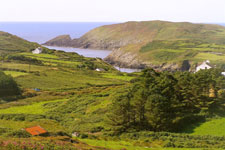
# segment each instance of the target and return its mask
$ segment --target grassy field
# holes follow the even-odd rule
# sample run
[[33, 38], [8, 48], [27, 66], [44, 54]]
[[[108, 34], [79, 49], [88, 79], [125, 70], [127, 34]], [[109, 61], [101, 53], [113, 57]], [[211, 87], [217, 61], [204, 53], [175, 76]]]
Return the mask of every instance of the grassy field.
[[1, 64], [0, 67], [1, 68], [7, 68], [9, 70], [19, 70], [28, 72], [31, 71], [39, 71], [37, 72], [43, 71], [49, 69], [49, 68], [50, 67], [46, 66], [32, 65], [26, 64], [15, 62], [5, 62]]
[[198, 53], [194, 58], [196, 59], [205, 60], [209, 59], [210, 61], [215, 62], [221, 62], [225, 61], [225, 54], [221, 55], [219, 55], [208, 53]]
[[98, 75], [98, 73], [91, 71], [69, 71], [71, 72], [60, 70], [49, 70], [45, 72], [41, 72], [41, 73], [37, 75], [35, 74], [31, 74], [24, 77], [19, 77], [16, 79], [17, 81], [22, 87], [27, 88], [38, 88], [42, 90], [64, 90], [74, 88], [86, 87], [90, 85], [99, 85], [116, 84], [120, 84], [120, 82], [119, 81], [115, 79], [103, 78], [102, 77]]
[[47, 112], [49, 110], [43, 106], [45, 105], [43, 104], [49, 104], [57, 102], [63, 102], [67, 100], [65, 99], [60, 99], [62, 100], [47, 101], [36, 103], [30, 105], [20, 106], [12, 107], [5, 109], [0, 109], [0, 114], [43, 114]]
[[[0, 120], [0, 128], [8, 128], [14, 130], [21, 130], [21, 129], [30, 127], [39, 125], [45, 129], [50, 132], [54, 132], [61, 131], [65, 130], [65, 128], [61, 126], [58, 122], [51, 120], [45, 119], [41, 119], [43, 120], [33, 121], [21, 121], [5, 120]], [[54, 125], [54, 129], [53, 127]]]
[[152, 63], [156, 64], [160, 64], [164, 62], [171, 63], [178, 63], [183, 61], [184, 60], [189, 60], [196, 63], [202, 62], [206, 60], [210, 60], [212, 64], [219, 64], [217, 63], [225, 64], [225, 55], [224, 50], [225, 52], [225, 46], [221, 45], [205, 43], [198, 41], [194, 41], [181, 40], [177, 41], [154, 41], [150, 43], [147, 44], [141, 48], [140, 49], [138, 53], [141, 57], [143, 59], [146, 61], [150, 61]]
[[120, 73], [121, 74], [109, 73], [103, 73], [102, 76], [103, 77], [105, 78], [116, 79], [120, 80], [129, 81], [134, 78], [137, 76], [129, 76], [125, 73], [126, 74]]
[[[78, 139], [90, 145], [95, 146], [100, 146], [111, 149], [112, 150], [119, 150], [123, 149], [130, 150], [202, 150], [202, 148], [163, 148], [159, 145], [156, 144], [161, 144], [159, 143], [161, 142], [153, 144], [154, 147], [144, 146], [135, 146], [135, 144], [131, 142], [123, 141], [106, 141], [102, 140], [86, 139]], [[204, 150], [215, 150], [212, 148], [208, 148], [210, 149], [204, 148]]]
[[208, 135], [221, 136], [225, 136], [225, 118], [220, 118], [222, 119], [213, 119], [201, 124], [201, 125], [195, 128], [191, 134], [196, 135]]
[[17, 77], [27, 75], [28, 73], [21, 72], [13, 71], [4, 71], [5, 74], [10, 75], [13, 77]]

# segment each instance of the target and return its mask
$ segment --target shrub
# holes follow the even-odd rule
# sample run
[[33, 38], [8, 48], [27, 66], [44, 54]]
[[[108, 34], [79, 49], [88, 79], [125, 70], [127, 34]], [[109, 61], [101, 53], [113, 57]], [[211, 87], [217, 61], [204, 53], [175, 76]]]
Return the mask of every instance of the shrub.
[[7, 136], [12, 137], [22, 138], [26, 138], [30, 137], [30, 134], [28, 133], [24, 130], [19, 130], [17, 131], [13, 131], [7, 134]]

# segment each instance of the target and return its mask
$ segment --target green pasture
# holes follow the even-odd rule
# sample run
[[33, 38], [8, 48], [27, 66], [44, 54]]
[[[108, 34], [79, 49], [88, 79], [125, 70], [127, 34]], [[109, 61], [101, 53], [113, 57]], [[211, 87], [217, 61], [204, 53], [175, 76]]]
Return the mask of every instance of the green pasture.
[[32, 65], [19, 63], [13, 62], [5, 62], [0, 64], [0, 68], [7, 68], [9, 70], [22, 70], [27, 72], [32, 71], [43, 71], [48, 69], [51, 67], [46, 66]]
[[220, 118], [222, 119], [213, 119], [205, 122], [201, 124], [197, 127], [196, 127], [193, 129], [193, 133], [190, 134], [197, 135], [206, 135], [221, 136], [225, 136], [225, 118]]
[[124, 74], [120, 73], [122, 74], [108, 73], [102, 73], [102, 75], [101, 73], [102, 77], [107, 78], [116, 79], [126, 81], [130, 81], [132, 79], [136, 77], [134, 76], [129, 76], [126, 74]]
[[[92, 146], [99, 146], [107, 148], [114, 150], [120, 150], [124, 149], [129, 150], [203, 150], [202, 148], [162, 148], [159, 144], [158, 146], [156, 142], [155, 144], [155, 147], [141, 146], [134, 145], [136, 144], [134, 143], [125, 141], [121, 141], [117, 140], [113, 141], [97, 140], [93, 139], [78, 139]], [[213, 150], [213, 149], [209, 148], [211, 149], [204, 148], [204, 150]]]
[[73, 88], [85, 87], [91, 85], [98, 85], [117, 84], [121, 84], [121, 81], [120, 81], [116, 79], [107, 78], [103, 78], [100, 76], [94, 71], [82, 71], [76, 70], [72, 71], [54, 70], [48, 70], [37, 75], [35, 74], [31, 74], [24, 77], [19, 77], [15, 80], [24, 88], [38, 88], [44, 90], [61, 90]]
[[32, 105], [17, 106], [4, 109], [0, 109], [0, 114], [43, 114], [49, 110], [43, 106], [44, 104], [57, 102], [66, 101], [66, 99], [61, 99], [59, 100], [47, 101], [36, 103], [30, 104]]
[[208, 60], [216, 62], [215, 61], [225, 62], [225, 54], [221, 55], [219, 55], [208, 53], [199, 53], [193, 58], [203, 60]]
[[5, 120], [0, 120], [0, 128], [9, 128], [13, 130], [19, 130], [30, 127], [39, 125], [45, 129], [49, 132], [55, 132], [65, 130], [65, 128], [63, 127], [57, 122], [53, 120], [43, 119], [35, 121], [33, 121], [29, 122], [31, 121], [21, 121]]
[[29, 74], [27, 73], [14, 71], [4, 71], [5, 74], [10, 75], [13, 77], [23, 76]]

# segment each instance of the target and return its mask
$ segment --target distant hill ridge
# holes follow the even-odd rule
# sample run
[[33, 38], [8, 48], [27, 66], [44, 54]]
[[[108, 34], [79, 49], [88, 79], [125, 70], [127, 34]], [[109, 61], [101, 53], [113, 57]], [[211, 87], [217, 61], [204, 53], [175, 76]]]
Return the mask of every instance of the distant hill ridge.
[[[225, 52], [224, 46], [225, 42], [225, 27], [220, 25], [210, 24], [197, 24], [186, 22], [151, 21], [143, 21], [141, 22], [129, 22], [117, 24], [101, 26], [90, 31], [78, 39], [72, 39], [67, 35], [57, 37], [43, 44], [53, 46], [66, 46], [79, 48], [102, 49], [114, 50], [105, 60], [110, 63], [122, 67], [141, 68], [152, 67], [161, 70], [182, 70], [183, 61], [188, 62], [191, 67], [199, 63], [205, 59], [212, 59], [212, 63], [216, 62], [221, 64], [225, 63], [225, 57], [223, 57]], [[221, 53], [221, 56], [214, 56], [211, 52]], [[157, 42], [152, 43], [153, 41]]]
[[67, 46], [83, 48], [102, 49], [110, 49], [119, 48], [124, 46], [128, 44], [143, 43], [150, 42], [154, 40], [167, 40], [190, 39], [194, 39], [203, 40], [209, 42], [223, 44], [225, 43], [225, 27], [223, 26], [211, 24], [195, 24], [187, 22], [179, 22], [157, 21], [145, 21], [141, 22], [129, 22], [117, 24], [101, 26], [90, 31], [81, 37], [77, 39], [71, 39], [69, 35], [65, 35], [57, 37], [43, 44], [53, 46]]

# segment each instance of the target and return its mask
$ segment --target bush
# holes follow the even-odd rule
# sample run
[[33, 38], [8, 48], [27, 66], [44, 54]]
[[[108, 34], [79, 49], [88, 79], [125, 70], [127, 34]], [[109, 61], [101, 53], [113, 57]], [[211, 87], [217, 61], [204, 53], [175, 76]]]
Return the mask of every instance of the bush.
[[104, 128], [105, 127], [99, 126], [97, 127], [95, 127], [91, 129], [91, 132], [94, 133], [102, 131]]
[[17, 131], [13, 131], [7, 134], [7, 136], [12, 137], [22, 138], [26, 138], [30, 137], [30, 134], [28, 133], [24, 130], [19, 130]]
[[83, 139], [88, 138], [88, 134], [83, 133], [78, 136]]
[[0, 114], [0, 119], [8, 120], [21, 121], [34, 121], [39, 119], [43, 119], [46, 117], [42, 115], [32, 114]]
[[33, 64], [43, 65], [42, 64], [42, 62], [41, 61], [34, 58], [24, 57], [26, 56], [20, 55], [9, 55], [7, 59], [10, 60], [15, 60], [28, 63]]

